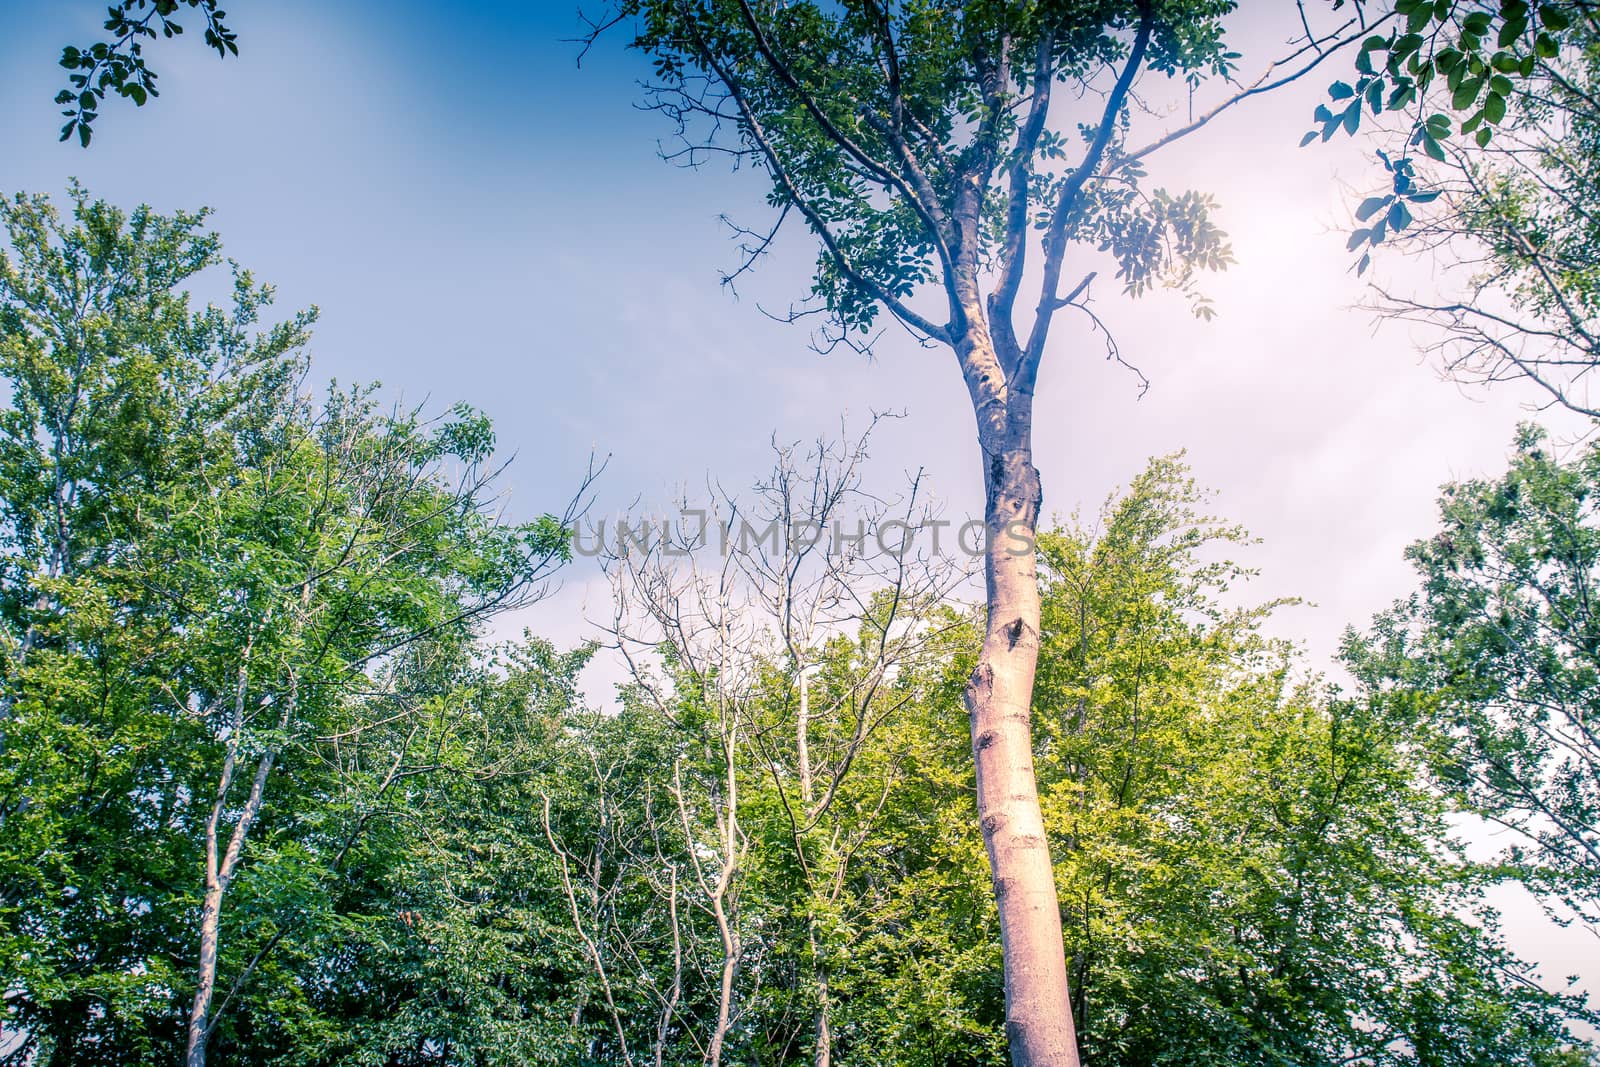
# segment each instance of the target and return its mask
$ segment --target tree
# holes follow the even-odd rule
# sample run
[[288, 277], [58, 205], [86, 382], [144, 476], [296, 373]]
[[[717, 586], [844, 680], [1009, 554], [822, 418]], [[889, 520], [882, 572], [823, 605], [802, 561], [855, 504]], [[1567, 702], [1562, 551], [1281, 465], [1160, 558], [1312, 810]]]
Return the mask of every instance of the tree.
[[[723, 494], [707, 507], [681, 507], [685, 520], [622, 539], [605, 561], [615, 583], [616, 613], [609, 634], [631, 669], [626, 715], [655, 715], [673, 739], [672, 758], [657, 769], [656, 807], [619, 804], [605, 842], [614, 851], [628, 827], [649, 846], [624, 849], [633, 868], [654, 871], [657, 972], [648, 978], [661, 1014], [654, 1034], [635, 1034], [633, 1047], [651, 1047], [658, 1062], [672, 1049], [667, 1038], [702, 1028], [710, 1037], [694, 1052], [713, 1067], [733, 1059], [798, 1059], [826, 1067], [837, 1053], [833, 975], [857, 917], [852, 886], [889, 796], [901, 783], [888, 725], [914, 693], [940, 631], [930, 620], [961, 573], [949, 557], [913, 543], [928, 517], [915, 479], [903, 500], [891, 505], [864, 488], [863, 469], [876, 420], [848, 443], [819, 442], [808, 452], [779, 446], [771, 472], [745, 501]], [[601, 958], [636, 959], [652, 939], [618, 927], [585, 938], [596, 976], [611, 985]], [[711, 919], [710, 970], [697, 967], [692, 913]], [[551, 846], [593, 872], [600, 841], [562, 845]], [[594, 792], [606, 805], [627, 791], [594, 761]], [[630, 1040], [623, 1012], [612, 1010], [617, 1045], [625, 1062]], [[587, 926], [571, 888], [574, 926]]]
[[1390, 112], [1413, 119], [1406, 130], [1409, 144], [1435, 160], [1444, 161], [1444, 142], [1457, 133], [1471, 135], [1479, 148], [1487, 145], [1514, 109], [1513, 100], [1530, 94], [1551, 71], [1549, 62], [1561, 55], [1566, 30], [1593, 31], [1596, 9], [1586, 0], [1395, 0], [1370, 24], [1374, 30], [1357, 51], [1355, 84], [1335, 81], [1328, 94], [1338, 111], [1321, 104], [1314, 115], [1321, 128], [1308, 133], [1302, 143], [1329, 139], [1341, 129], [1355, 134], [1366, 111], [1375, 116]]
[[[326, 880], [317, 913], [304, 921], [280, 975], [282, 987], [303, 989], [306, 1003], [281, 1025], [279, 1061], [300, 1064], [380, 1063], [403, 1067], [468, 1063], [486, 1067], [591, 1062], [596, 1025], [584, 1003], [593, 994], [587, 962], [572, 946], [567, 907], [543, 826], [542, 795], [554, 797], [556, 832], [576, 838], [592, 832], [598, 812], [585, 769], [590, 750], [637, 783], [659, 764], [660, 736], [642, 717], [601, 715], [584, 708], [575, 680], [593, 649], [562, 653], [543, 640], [526, 636], [492, 651], [441, 656], [426, 668], [434, 674], [422, 733], [409, 747], [426, 755], [426, 773], [409, 776], [368, 812], [379, 816], [351, 849], [343, 878]], [[259, 1039], [234, 1046], [235, 1057], [259, 1061], [267, 1044]], [[623, 899], [618, 909], [641, 918], [644, 912]], [[389, 729], [378, 720], [366, 727], [377, 734]]]
[[1364, 680], [1386, 700], [1411, 709], [1428, 743], [1435, 780], [1465, 810], [1515, 832], [1502, 858], [1505, 869], [1600, 933], [1600, 740], [1594, 720], [1600, 675], [1600, 619], [1595, 612], [1600, 574], [1600, 525], [1596, 513], [1600, 449], [1588, 444], [1568, 461], [1559, 460], [1540, 431], [1525, 427], [1505, 475], [1446, 486], [1440, 502], [1441, 529], [1407, 551], [1420, 577], [1420, 591], [1377, 619], [1368, 635], [1350, 635], [1345, 655]]
[[[800, 218], [820, 245], [811, 304], [791, 316], [820, 315], [822, 344], [863, 347], [884, 312], [923, 343], [952, 351], [971, 399], [985, 491], [987, 618], [981, 653], [964, 694], [977, 770], [978, 810], [1000, 910], [1012, 1051], [1018, 1066], [1077, 1063], [1058, 908], [1031, 761], [1030, 710], [1040, 631], [1033, 542], [1043, 493], [1032, 455], [1033, 395], [1056, 313], [1082, 305], [1094, 272], [1063, 284], [1069, 248], [1108, 251], [1126, 291], [1138, 295], [1159, 282], [1192, 294], [1196, 273], [1224, 266], [1229, 251], [1202, 195], [1146, 188], [1145, 165], [1155, 154], [1243, 101], [1303, 75], [1359, 30], [1358, 19], [1308, 39], [1278, 66], [1192, 119], [1140, 143], [1135, 133], [1141, 78], [1153, 74], [1197, 87], [1208, 79], [1231, 81], [1236, 56], [1225, 47], [1222, 20], [1232, 4], [1143, 2], [1072, 5], [997, 2], [896, 5], [623, 0], [597, 22], [594, 33], [627, 20], [637, 27], [631, 43], [655, 64], [649, 104], [672, 121], [682, 146], [668, 157], [691, 164], [722, 156], [752, 162], [766, 174], [779, 219]], [[735, 278], [770, 246], [776, 229], [745, 231], [748, 255]], [[1094, 101], [1069, 134], [1063, 97]], [[1037, 286], [1028, 322], [1019, 328], [1015, 308], [1025, 286]], [[1035, 238], [1040, 249], [1036, 268], [1027, 261]]]
[[1359, 54], [1357, 78], [1331, 86], [1332, 105], [1317, 109], [1324, 141], [1340, 129], [1355, 132], [1367, 111], [1389, 186], [1361, 202], [1349, 248], [1364, 250], [1357, 269], [1365, 272], [1375, 247], [1386, 242], [1441, 264], [1439, 292], [1416, 295], [1379, 285], [1374, 308], [1386, 318], [1425, 324], [1436, 339], [1427, 345], [1448, 377], [1472, 385], [1518, 380], [1533, 384], [1543, 402], [1593, 419], [1600, 411], [1588, 397], [1587, 380], [1597, 361], [1595, 225], [1600, 141], [1600, 68], [1595, 43], [1600, 34], [1600, 12], [1588, 3], [1396, 4], [1404, 25], [1368, 38]]
[[[147, 1005], [163, 982], [182, 982], [169, 960], [191, 956], [171, 927], [136, 917], [169, 904], [189, 878], [192, 837], [165, 833], [204, 771], [195, 757], [207, 740], [194, 718], [148, 712], [164, 703], [165, 655], [181, 636], [146, 581], [175, 555], [173, 541], [155, 538], [171, 483], [163, 474], [198, 476], [263, 409], [239, 398], [279, 399], [295, 376], [295, 350], [310, 323], [304, 315], [254, 337], [251, 329], [270, 294], [240, 276], [232, 309], [191, 313], [175, 287], [217, 258], [217, 243], [194, 213], [165, 218], [143, 210], [127, 216], [73, 189], [73, 225], [64, 225], [45, 199], [20, 197], [0, 209], [9, 240], [0, 268], [0, 359], [12, 396], [0, 432], [4, 511], [4, 692], [0, 696], [4, 770], [1, 810], [8, 845], [2, 882], [5, 970], [20, 982], [7, 996], [7, 1028], [53, 1039], [58, 1060], [136, 1055], [169, 1037], [170, 1016], [151, 1025]], [[156, 798], [141, 810], [126, 803], [137, 796]], [[133, 863], [115, 863], [119, 849], [132, 849]]]
[[1261, 635], [1262, 622], [1281, 605], [1235, 606], [1249, 572], [1226, 555], [1249, 543], [1244, 532], [1201, 511], [1208, 501], [1178, 457], [1156, 459], [1098, 518], [1042, 537], [1047, 642], [1041, 656], [1039, 773], [1048, 822], [1066, 846], [1058, 866], [1086, 1056], [1098, 1063], [1268, 1064], [1551, 1063], [1574, 1042], [1564, 1017], [1582, 1014], [1581, 1001], [1548, 995], [1529, 983], [1527, 966], [1506, 953], [1450, 838], [1445, 806], [1427, 786], [1407, 717], [1380, 703], [1344, 698], [1296, 669], [1290, 649]]
[[[550, 515], [526, 526], [501, 523], [492, 509], [493, 432], [482, 416], [463, 408], [438, 421], [379, 409], [368, 393], [331, 391], [320, 401], [302, 388], [308, 315], [257, 331], [271, 292], [236, 270], [233, 308], [193, 310], [180, 286], [219, 260], [218, 239], [202, 230], [204, 214], [127, 216], [75, 189], [70, 223], [42, 197], [19, 197], [0, 208], [10, 245], [0, 262], [0, 370], [13, 388], [0, 428], [5, 554], [0, 613], [4, 621], [0, 814], [8, 834], [0, 893], [7, 971], [23, 976], [7, 998], [8, 1021], [29, 1035], [18, 1056], [47, 1041], [54, 1062], [115, 1062], [173, 1041], [175, 990], [186, 990], [186, 1060], [197, 1067], [229, 1007], [286, 931], [274, 894], [338, 869], [392, 787], [428, 764], [410, 743], [423, 732], [431, 675], [415, 657], [469, 644], [485, 618], [525, 600], [567, 552], [563, 523]], [[254, 914], [228, 945], [225, 915]], [[215, 1003], [224, 961], [234, 982]], [[141, 858], [125, 865], [114, 858], [128, 848]]]
[[[1205, 498], [1177, 457], [1156, 461], [1096, 516], [1041, 535], [1041, 595], [1049, 637], [1041, 651], [1036, 757], [1047, 829], [1061, 845], [1056, 864], [1085, 1062], [1101, 1065], [1198, 1064], [1388, 1065], [1591, 1062], [1568, 1025], [1589, 1018], [1579, 997], [1554, 995], [1532, 985], [1530, 968], [1505, 950], [1481, 897], [1482, 883], [1451, 840], [1448, 805], [1430, 787], [1409, 710], [1380, 701], [1340, 696], [1296, 669], [1290, 651], [1260, 634], [1271, 605], [1237, 607], [1247, 571], [1227, 557], [1247, 542], [1242, 530], [1204, 514]], [[895, 741], [914, 774], [889, 803], [876, 856], [887, 898], [853, 955], [844, 1017], [865, 1019], [851, 1062], [999, 1063], [1000, 991], [982, 982], [995, 915], [972, 868], [983, 843], [961, 814], [970, 780], [935, 692], [908, 708]], [[959, 688], [971, 650], [957, 653], [944, 672], [946, 693]]]

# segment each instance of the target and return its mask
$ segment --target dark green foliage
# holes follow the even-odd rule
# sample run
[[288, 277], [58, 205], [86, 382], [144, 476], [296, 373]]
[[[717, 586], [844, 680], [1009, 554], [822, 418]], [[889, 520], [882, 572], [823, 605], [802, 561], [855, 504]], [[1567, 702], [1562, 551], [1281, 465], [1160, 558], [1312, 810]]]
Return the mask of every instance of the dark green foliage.
[[[551, 518], [523, 528], [497, 522], [489, 489], [493, 437], [482, 417], [463, 408], [436, 422], [378, 408], [369, 393], [331, 390], [321, 401], [301, 389], [309, 314], [258, 330], [271, 292], [236, 270], [231, 308], [193, 309], [182, 287], [219, 258], [200, 213], [161, 217], [144, 208], [126, 216], [76, 189], [67, 221], [42, 197], [19, 197], [0, 208], [9, 241], [0, 260], [0, 371], [13, 392], [0, 421], [0, 842], [0, 970], [8, 976], [3, 1027], [24, 1037], [6, 1052], [11, 1062], [104, 1063], [171, 1061], [195, 980], [197, 900], [205, 884], [204, 827], [209, 815], [243, 844], [237, 881], [224, 901], [215, 1044], [284, 1053], [310, 1033], [308, 980], [328, 970], [303, 941], [351, 919], [339, 910], [355, 848], [393, 817], [395, 795], [449, 752], [464, 696], [456, 675], [483, 620], [522, 599], [566, 550]], [[259, 773], [266, 789], [252, 826], [250, 780]]]
[[[1373, 247], [1411, 223], [1409, 204], [1428, 201], [1437, 193], [1415, 190], [1412, 150], [1433, 161], [1447, 162], [1451, 137], [1468, 137], [1479, 150], [1490, 145], [1497, 128], [1522, 125], [1527, 107], [1538, 108], [1555, 86], [1564, 84], [1564, 57], [1584, 54], [1594, 30], [1594, 7], [1582, 0], [1396, 0], [1357, 52], [1355, 78], [1331, 84], [1328, 103], [1317, 107], [1314, 118], [1319, 125], [1300, 142], [1327, 141], [1340, 131], [1356, 134], [1364, 118], [1394, 113], [1404, 119], [1406, 149], [1381, 157], [1394, 182], [1392, 194], [1365, 202], [1359, 219], [1379, 221], [1351, 234], [1350, 248]], [[1371, 260], [1364, 253], [1357, 270], [1364, 271]]]
[[226, 12], [218, 7], [218, 0], [117, 0], [109, 8], [104, 26], [107, 38], [85, 46], [65, 45], [59, 62], [68, 72], [69, 86], [55, 97], [68, 121], [62, 127], [60, 140], [65, 141], [76, 132], [83, 147], [90, 145], [94, 123], [109, 91], [141, 106], [159, 94], [155, 84], [158, 75], [146, 65], [145, 44], [160, 37], [170, 39], [185, 32], [179, 17], [185, 7], [200, 14], [204, 22], [204, 43], [222, 58], [238, 54], [237, 35], [225, 24]]
[[[656, 79], [647, 87], [648, 105], [671, 120], [677, 139], [667, 158], [691, 165], [731, 155], [761, 168], [771, 180], [769, 203], [806, 224], [821, 244], [811, 295], [838, 330], [833, 343], [872, 331], [885, 307], [919, 333], [943, 338], [943, 309], [925, 318], [916, 299], [930, 289], [951, 306], [951, 339], [966, 329], [957, 307], [980, 270], [1022, 271], [1020, 245], [1040, 238], [1046, 259], [1058, 262], [1068, 245], [1110, 253], [1128, 293], [1164, 283], [1189, 293], [1201, 315], [1210, 309], [1192, 288], [1196, 273], [1224, 267], [1231, 257], [1225, 238], [1210, 221], [1210, 198], [1146, 187], [1141, 147], [1129, 142], [1130, 118], [1121, 93], [1110, 93], [1106, 115], [1087, 116], [1075, 129], [1057, 119], [1029, 124], [1029, 106], [1052, 89], [1061, 97], [1108, 93], [1107, 75], [1130, 63], [1129, 80], [1147, 71], [1196, 84], [1233, 73], [1236, 56], [1225, 43], [1221, 20], [1235, 8], [1232, 2], [957, 3], [953, 2], [752, 5], [740, 0], [690, 4], [623, 0], [606, 19], [635, 27], [631, 45], [650, 56]], [[752, 233], [751, 263], [771, 239]], [[991, 306], [1010, 316], [1010, 291]]]

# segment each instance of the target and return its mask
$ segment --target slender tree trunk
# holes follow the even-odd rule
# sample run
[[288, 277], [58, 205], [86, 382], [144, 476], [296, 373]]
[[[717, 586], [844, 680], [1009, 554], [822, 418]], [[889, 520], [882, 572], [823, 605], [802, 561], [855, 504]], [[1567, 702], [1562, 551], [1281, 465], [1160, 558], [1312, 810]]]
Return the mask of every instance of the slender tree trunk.
[[[201, 940], [196, 989], [187, 1025], [186, 1067], [205, 1067], [212, 1020], [209, 1010], [215, 993], [221, 915], [225, 894], [235, 875], [251, 829], [262, 808], [265, 785], [275, 763], [276, 749], [270, 749], [259, 758], [247, 798], [230, 836], [226, 850], [219, 856], [220, 823], [232, 783], [243, 722], [253, 637], [246, 644], [239, 674], [232, 726], [218, 789], [206, 826], [206, 877], [201, 913]], [[297, 702], [297, 684], [292, 672], [278, 725], [280, 732], [291, 719]]]
[[676, 864], [670, 867], [669, 898], [668, 911], [673, 944], [673, 981], [659, 1018], [654, 1053], [654, 1067], [665, 1067], [664, 1060], [670, 1030], [682, 992], [683, 952], [681, 929], [677, 905], [678, 875]]
[[[826, 970], [819, 967], [816, 977], [817, 991], [819, 1005], [815, 1022], [816, 1032], [814, 1055], [814, 1067], [831, 1067], [831, 1049], [832, 1041], [829, 1017], [829, 982]], [[813, 938], [813, 951], [815, 951], [815, 942]]]
[[711, 899], [712, 909], [723, 951], [717, 1017], [706, 1061], [709, 1067], [721, 1067], [724, 1044], [731, 1025], [734, 991], [741, 948], [740, 938], [727, 906], [729, 893], [740, 858], [736, 767], [734, 761], [734, 743], [730, 740], [725, 746], [725, 762], [726, 814], [723, 820], [723, 832], [721, 866]]
[[[820, 956], [822, 949], [818, 933], [816, 917], [816, 890], [809, 875], [806, 890], [808, 895], [807, 912], [808, 939], [813, 961], [813, 978], [817, 1000], [817, 1008], [814, 1023], [815, 1038], [813, 1060], [814, 1067], [831, 1067], [830, 993], [828, 971]], [[799, 783], [804, 814], [808, 821], [814, 816], [815, 790], [809, 751], [809, 664], [801, 663], [798, 672], [800, 701], [797, 725], [797, 746], [799, 765]], [[796, 847], [803, 850], [806, 842], [797, 839]]]
[[208, 882], [203, 901], [201, 919], [201, 945], [196, 994], [191, 1007], [187, 1034], [186, 1067], [204, 1067], [209, 1033], [208, 1014], [215, 986], [221, 908], [224, 890], [220, 883]]
[[973, 404], [984, 466], [987, 612], [983, 647], [965, 690], [976, 771], [978, 815], [990, 865], [1001, 926], [1009, 1049], [1014, 1067], [1075, 1067], [1079, 1065], [1060, 912], [1032, 759], [1031, 709], [1040, 638], [1040, 601], [1037, 583], [1035, 541], [1042, 497], [1039, 475], [1032, 462], [1032, 381], [1020, 382], [1014, 370], [1023, 357], [1013, 350], [1002, 362], [988, 333], [974, 287], [967, 314], [972, 327], [957, 347]]
[[977, 774], [978, 815], [989, 858], [1000, 919], [1004, 960], [1008, 1037], [1015, 1067], [1077, 1067], [1079, 1062], [1071, 1012], [1061, 919], [1032, 760], [1031, 703], [1039, 646], [1040, 607], [1033, 545], [1040, 499], [1039, 482], [1027, 442], [1012, 450], [987, 457], [986, 548], [987, 621], [983, 647], [965, 691]]
[[261, 808], [265, 784], [275, 760], [276, 751], [269, 751], [259, 760], [246, 804], [230, 837], [227, 850], [219, 862], [217, 855], [218, 836], [216, 824], [231, 775], [231, 765], [225, 775], [207, 832], [207, 878], [201, 913], [201, 943], [196, 992], [188, 1023], [186, 1067], [204, 1067], [211, 1028], [210, 1007], [215, 991], [221, 911], [225, 894], [236, 872], [248, 834]]

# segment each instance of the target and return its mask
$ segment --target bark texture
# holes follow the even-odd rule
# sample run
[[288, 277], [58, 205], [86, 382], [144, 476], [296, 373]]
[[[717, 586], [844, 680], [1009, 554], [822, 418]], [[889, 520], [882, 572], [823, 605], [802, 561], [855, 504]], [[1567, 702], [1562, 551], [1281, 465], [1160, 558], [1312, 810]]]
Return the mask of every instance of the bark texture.
[[989, 601], [984, 643], [965, 692], [976, 769], [978, 814], [988, 856], [999, 915], [1005, 965], [1006, 1023], [1013, 1063], [1020, 1067], [1077, 1067], [1079, 1062], [1072, 1016], [1061, 921], [1052, 866], [1035, 780], [1031, 736], [1031, 703], [1039, 646], [1040, 606], [1032, 544], [1041, 499], [1038, 476], [1026, 444], [988, 458], [986, 524], [990, 535], [985, 562]]
[[1032, 401], [1043, 332], [1024, 350], [1004, 320], [998, 320], [998, 336], [991, 335], [974, 279], [958, 289], [967, 329], [954, 345], [973, 407], [985, 481], [985, 567], [987, 610], [984, 643], [964, 693], [975, 761], [979, 826], [985, 841], [1001, 927], [1008, 1039], [1013, 1067], [1079, 1067], [1062, 927], [1051, 858], [1036, 785], [1031, 736], [1031, 708], [1040, 641], [1041, 609], [1037, 582], [1035, 542], [1043, 492], [1032, 454]]

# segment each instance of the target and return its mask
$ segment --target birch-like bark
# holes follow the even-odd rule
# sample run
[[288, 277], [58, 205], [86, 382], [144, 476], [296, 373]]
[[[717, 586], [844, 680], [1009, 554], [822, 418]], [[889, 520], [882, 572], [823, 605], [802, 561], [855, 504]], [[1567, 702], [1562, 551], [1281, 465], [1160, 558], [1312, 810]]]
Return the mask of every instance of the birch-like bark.
[[[814, 967], [813, 979], [818, 1002], [815, 1019], [814, 1067], [831, 1067], [832, 1036], [829, 1016], [830, 1008], [829, 976], [826, 964], [819, 956], [821, 946], [817, 928], [815, 899], [807, 905], [808, 940]], [[814, 814], [815, 788], [809, 750], [810, 710], [809, 703], [808, 664], [802, 663], [797, 672], [799, 683], [799, 707], [796, 727], [799, 785], [804, 814], [809, 822]], [[815, 888], [808, 884], [806, 891], [814, 896]]]
[[[211, 1030], [210, 1007], [215, 991], [222, 908], [226, 893], [236, 873], [247, 838], [264, 802], [264, 788], [278, 753], [276, 747], [269, 748], [258, 760], [250, 790], [224, 851], [219, 858], [220, 824], [233, 779], [248, 692], [250, 664], [254, 635], [247, 641], [240, 664], [230, 732], [218, 788], [206, 826], [206, 879], [201, 911], [201, 939], [196, 988], [187, 1026], [186, 1067], [204, 1067]], [[292, 673], [278, 726], [281, 731], [292, 717], [298, 694], [295, 677]]]
[[712, 909], [723, 951], [719, 990], [718, 1014], [708, 1056], [709, 1067], [720, 1067], [725, 1040], [731, 1024], [735, 985], [741, 949], [740, 937], [728, 909], [728, 900], [734, 876], [739, 867], [741, 856], [738, 821], [737, 770], [734, 755], [734, 744], [726, 745], [725, 769], [726, 809], [723, 819], [722, 852], [719, 872], [711, 898]]
[[970, 329], [957, 348], [973, 403], [984, 464], [987, 614], [983, 645], [964, 692], [976, 770], [978, 817], [988, 856], [1001, 927], [1008, 1041], [1014, 1067], [1078, 1067], [1079, 1061], [1054, 873], [1035, 779], [1031, 733], [1031, 707], [1040, 640], [1040, 600], [1037, 582], [1035, 540], [1043, 492], [1032, 454], [1031, 387], [1026, 375], [1013, 376], [1009, 389], [994, 368], [1001, 366], [974, 299], [969, 315]]

